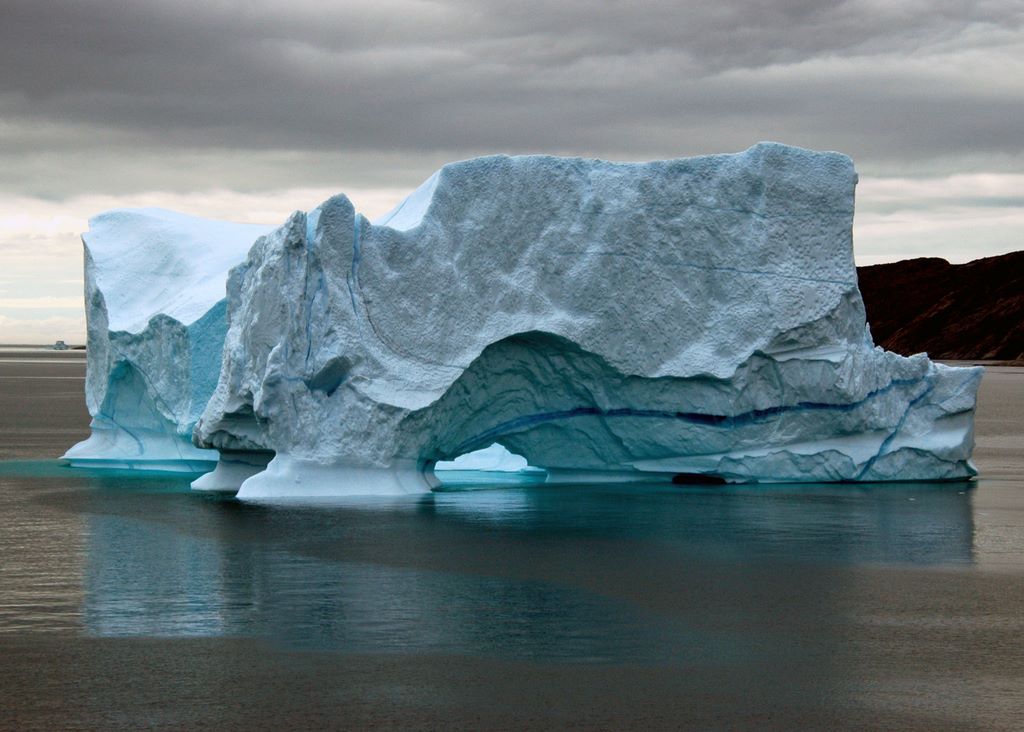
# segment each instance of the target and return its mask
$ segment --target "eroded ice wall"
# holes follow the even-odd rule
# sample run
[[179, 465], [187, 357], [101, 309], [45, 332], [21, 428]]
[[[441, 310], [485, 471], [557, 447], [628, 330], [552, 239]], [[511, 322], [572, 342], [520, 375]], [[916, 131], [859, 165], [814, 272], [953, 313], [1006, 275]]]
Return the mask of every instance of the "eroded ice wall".
[[242, 261], [253, 241], [271, 227], [211, 221], [157, 209], [115, 210], [92, 219], [83, 239], [85, 250], [85, 289], [88, 338], [86, 401], [92, 418], [90, 438], [70, 448], [63, 458], [73, 465], [180, 471], [208, 470], [217, 459], [217, 452], [194, 447], [190, 436], [217, 383], [227, 324], [225, 285], [229, 269]]
[[372, 225], [341, 195], [307, 214], [300, 212], [258, 242], [228, 280], [229, 327], [218, 385], [195, 429], [196, 443], [205, 447], [277, 453], [266, 471], [243, 482], [241, 496], [397, 492], [426, 489], [432, 463], [499, 442], [558, 480], [689, 477], [731, 480], [797, 481], [951, 479], [971, 476], [972, 412], [981, 370], [938, 367], [924, 356], [903, 358], [872, 346], [856, 281], [851, 236], [856, 174], [848, 157], [765, 143], [738, 154], [633, 164], [541, 156], [481, 158], [445, 166], [389, 216]]

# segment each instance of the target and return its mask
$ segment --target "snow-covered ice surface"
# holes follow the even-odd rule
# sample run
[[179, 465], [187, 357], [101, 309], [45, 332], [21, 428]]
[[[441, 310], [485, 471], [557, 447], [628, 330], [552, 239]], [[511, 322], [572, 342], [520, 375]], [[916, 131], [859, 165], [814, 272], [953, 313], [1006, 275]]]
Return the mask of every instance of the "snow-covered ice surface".
[[195, 443], [206, 448], [275, 453], [266, 470], [243, 480], [239, 495], [246, 498], [416, 492], [434, 485], [432, 465], [498, 443], [549, 473], [549, 480], [656, 479], [751, 481], [864, 481], [960, 479], [972, 476], [973, 406], [982, 370], [945, 368], [922, 355], [906, 358], [873, 347], [856, 281], [851, 236], [856, 173], [846, 156], [763, 143], [738, 154], [633, 164], [541, 156], [480, 158], [445, 166], [376, 226], [355, 212], [347, 197], [337, 196], [258, 240], [228, 280], [228, 321], [219, 381], [195, 429]]
[[115, 210], [91, 219], [89, 231], [84, 234], [86, 312], [88, 325], [87, 406], [92, 416], [91, 437], [68, 450], [64, 457], [71, 465], [196, 472], [214, 467], [218, 453], [192, 445], [192, 429], [216, 386], [227, 323], [225, 284], [230, 269], [241, 262], [254, 241], [272, 227], [211, 221], [158, 209]]

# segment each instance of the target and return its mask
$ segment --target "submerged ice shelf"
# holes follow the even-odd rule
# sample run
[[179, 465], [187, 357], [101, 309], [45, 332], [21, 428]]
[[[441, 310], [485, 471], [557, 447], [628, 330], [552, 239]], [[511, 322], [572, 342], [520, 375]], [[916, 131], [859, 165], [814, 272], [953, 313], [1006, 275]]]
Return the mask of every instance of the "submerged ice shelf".
[[[521, 477], [554, 481], [705, 479], [736, 481], [861, 481], [970, 478], [973, 410], [981, 370], [934, 365], [923, 353], [907, 359], [872, 345], [853, 263], [851, 230], [856, 173], [847, 157], [764, 142], [738, 154], [633, 164], [540, 156], [479, 158], [443, 167], [389, 215], [371, 224], [341, 195], [269, 232], [220, 224], [170, 225], [184, 275], [158, 283], [178, 300], [121, 293], [116, 251], [139, 246], [138, 220], [95, 219], [86, 238], [90, 331], [89, 402], [95, 436], [67, 456], [102, 437], [107, 460], [131, 453], [132, 435], [173, 434], [182, 467], [220, 452], [224, 459], [195, 487], [263, 497], [426, 491], [445, 470], [507, 472], [514, 452]], [[190, 259], [215, 246], [223, 253], [216, 267]], [[137, 303], [114, 318], [102, 302]], [[108, 243], [109, 257], [98, 264], [92, 241]], [[123, 335], [114, 320], [131, 321], [134, 330]], [[149, 345], [129, 350], [126, 335]]]

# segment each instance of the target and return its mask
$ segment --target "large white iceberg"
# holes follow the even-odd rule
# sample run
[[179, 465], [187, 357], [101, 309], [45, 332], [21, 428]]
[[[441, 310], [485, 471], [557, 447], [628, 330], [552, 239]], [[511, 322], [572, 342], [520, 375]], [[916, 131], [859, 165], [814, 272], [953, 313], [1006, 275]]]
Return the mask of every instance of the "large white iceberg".
[[[738, 154], [633, 164], [541, 156], [480, 158], [445, 166], [390, 214], [372, 224], [340, 195], [259, 238], [227, 279], [227, 321], [219, 379], [194, 428], [195, 445], [221, 451], [226, 459], [196, 487], [233, 490], [239, 482], [241, 498], [426, 491], [434, 482], [433, 465], [498, 443], [547, 473], [547, 480], [853, 481], [962, 479], [972, 476], [973, 408], [981, 371], [934, 365], [923, 353], [908, 359], [873, 346], [857, 284], [851, 236], [856, 174], [847, 156], [763, 143]], [[177, 390], [196, 375], [170, 360], [165, 365]], [[178, 436], [189, 420], [176, 420]]]
[[85, 295], [88, 332], [86, 399], [92, 419], [90, 437], [67, 451], [63, 458], [74, 466], [196, 472], [216, 465], [218, 453], [195, 447], [191, 440], [193, 428], [216, 386], [227, 323], [225, 284], [229, 270], [243, 261], [253, 241], [272, 227], [211, 221], [158, 209], [115, 210], [93, 218], [83, 238], [85, 253]]

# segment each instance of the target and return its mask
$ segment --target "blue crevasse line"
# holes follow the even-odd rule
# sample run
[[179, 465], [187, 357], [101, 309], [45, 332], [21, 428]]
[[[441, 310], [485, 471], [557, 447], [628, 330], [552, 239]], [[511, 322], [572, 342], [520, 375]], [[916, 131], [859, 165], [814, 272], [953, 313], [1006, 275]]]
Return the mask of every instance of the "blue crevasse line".
[[920, 394], [910, 401], [893, 430], [881, 443], [878, 450], [864, 465], [857, 475], [856, 480], [861, 480], [867, 473], [878, 459], [885, 455], [888, 448], [901, 431], [912, 409], [933, 391], [935, 384], [935, 379], [932, 377], [923, 377], [926, 382], [926, 387]]
[[361, 254], [360, 248], [361, 228], [360, 216], [356, 214], [353, 220], [352, 264], [347, 280], [353, 312], [357, 314], [357, 308], [355, 294], [355, 289], [358, 285], [358, 271]]
[[[775, 272], [756, 270], [746, 270], [733, 267], [704, 265], [682, 262], [658, 262], [661, 266], [670, 267], [676, 267], [692, 269], [703, 271], [726, 272], [745, 275], [772, 277], [790, 280], [832, 284], [847, 286], [854, 286], [857, 282], [847, 280], [828, 278], [819, 278]], [[635, 256], [628, 252], [597, 252], [564, 250], [557, 253], [561, 255], [617, 257], [629, 258]]]
[[727, 272], [748, 275], [774, 277], [785, 279], [810, 282], [835, 284], [847, 286], [855, 286], [857, 282], [845, 280], [828, 278], [818, 278], [765, 271], [747, 270], [731, 267], [711, 266], [699, 265], [687, 263], [680, 263], [676, 266], [698, 270]]
[[[158, 392], [153, 387], [145, 372], [130, 360], [122, 359], [114, 366], [110, 375], [119, 382], [124, 381], [127, 377], [126, 372], [129, 368], [131, 373], [136, 374], [143, 382], [144, 393], [152, 401], [154, 406], [158, 409], [162, 408], [164, 414], [174, 414], [173, 410], [158, 396]], [[145, 449], [143, 440], [125, 425], [121, 424], [115, 416], [104, 411], [102, 406], [95, 417], [104, 419], [130, 436], [135, 442], [140, 456], [144, 455]], [[173, 423], [161, 413], [160, 417], [166, 421], [168, 425], [173, 427]], [[114, 385], [108, 383], [108, 396]]]
[[316, 288], [312, 296], [306, 299], [306, 303], [305, 325], [307, 348], [305, 360], [307, 364], [311, 355], [311, 350], [313, 341], [312, 330], [313, 310], [314, 302], [326, 289], [326, 284], [324, 271], [323, 267], [318, 267], [318, 279]]
[[[312, 295], [306, 298], [305, 313], [305, 327], [307, 348], [305, 356], [306, 364], [309, 360], [313, 341], [312, 334], [312, 313], [315, 299], [326, 287], [325, 277], [322, 267], [318, 267], [319, 272], [317, 285]], [[305, 233], [306, 243], [306, 265], [307, 279], [310, 269], [310, 259], [313, 255], [316, 229], [319, 219], [319, 209], [306, 215], [306, 229]]]
[[297, 376], [291, 376], [280, 373], [274, 373], [274, 374], [265, 378], [264, 385], [269, 386], [273, 386], [281, 382], [296, 384], [306, 384], [307, 380], [303, 377]]
[[[699, 425], [732, 429], [750, 424], [759, 420], [789, 412], [808, 411], [834, 411], [851, 412], [870, 400], [900, 386], [906, 386], [921, 382], [925, 377], [910, 379], [894, 379], [885, 386], [871, 392], [859, 401], [850, 403], [805, 402], [753, 410], [735, 415], [718, 415], [695, 412], [625, 408], [603, 409], [596, 407], [582, 407], [523, 416], [502, 423], [460, 444], [454, 451], [460, 455], [481, 442], [490, 442], [508, 432], [548, 422], [587, 416], [598, 416], [603, 418], [632, 417], [677, 420]], [[930, 391], [930, 387], [923, 394], [916, 398], [914, 403]]]
[[392, 213], [388, 216], [386, 221], [375, 220], [378, 225], [388, 226], [390, 221], [399, 216], [401, 212], [407, 204], [409, 202], [410, 196], [406, 196]]
[[144, 455], [145, 450], [143, 441], [131, 430], [117, 421], [117, 420], [110, 416], [100, 412], [97, 416], [106, 420], [130, 436], [135, 441], [138, 451], [138, 455], [140, 456]]
[[685, 208], [695, 208], [706, 211], [728, 213], [735, 213], [743, 215], [748, 215], [754, 218], [765, 220], [819, 218], [825, 216], [847, 217], [853, 215], [854, 211], [843, 209], [829, 209], [800, 212], [786, 211], [785, 213], [771, 214], [756, 210], [733, 207], [704, 205], [693, 202], [686, 203]]

